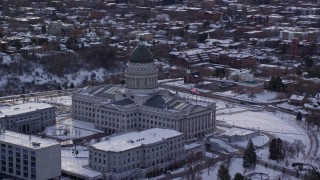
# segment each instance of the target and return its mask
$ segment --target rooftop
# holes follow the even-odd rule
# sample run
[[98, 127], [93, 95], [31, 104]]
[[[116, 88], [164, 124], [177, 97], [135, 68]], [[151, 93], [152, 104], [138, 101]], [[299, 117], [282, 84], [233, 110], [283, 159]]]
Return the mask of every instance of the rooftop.
[[58, 145], [59, 143], [53, 140], [51, 140], [40, 138], [39, 137], [31, 136], [20, 133], [9, 131], [5, 130], [7, 131], [1, 132], [0, 137], [0, 142], [4, 142], [21, 146], [32, 149], [39, 149], [55, 145]]
[[7, 116], [11, 116], [19, 114], [31, 112], [39, 110], [48, 109], [46, 108], [50, 108], [54, 107], [49, 104], [43, 103], [39, 103], [29, 102], [31, 103], [26, 103], [17, 105], [7, 106], [0, 106], [0, 118]]
[[184, 100], [175, 96], [164, 96], [156, 94], [156, 95], [147, 100], [144, 106], [147, 106], [160, 109], [171, 110], [179, 111], [194, 112], [206, 110], [207, 108], [203, 106], [193, 104], [189, 101]]
[[91, 146], [95, 148], [104, 151], [108, 151], [119, 152], [124, 151], [138, 147], [144, 145], [152, 144], [155, 143], [160, 142], [164, 139], [167, 139], [181, 135], [183, 134], [174, 130], [167, 129], [153, 128], [154, 129], [150, 129], [139, 132], [129, 132], [121, 135], [117, 135], [109, 138], [108, 140], [93, 145]]
[[152, 54], [148, 48], [146, 48], [145, 44], [143, 42], [139, 41], [139, 43], [137, 47], [135, 48], [131, 54], [130, 58], [130, 62], [135, 63], [149, 63], [153, 62], [153, 59]]

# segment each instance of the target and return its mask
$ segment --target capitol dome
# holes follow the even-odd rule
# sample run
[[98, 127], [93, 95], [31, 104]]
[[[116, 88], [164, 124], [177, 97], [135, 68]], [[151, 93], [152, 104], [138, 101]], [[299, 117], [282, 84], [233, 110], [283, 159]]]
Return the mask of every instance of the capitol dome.
[[141, 40], [138, 45], [132, 52], [130, 57], [129, 62], [134, 63], [152, 63], [153, 61], [152, 53], [151, 53], [149, 49], [145, 47], [144, 43]]

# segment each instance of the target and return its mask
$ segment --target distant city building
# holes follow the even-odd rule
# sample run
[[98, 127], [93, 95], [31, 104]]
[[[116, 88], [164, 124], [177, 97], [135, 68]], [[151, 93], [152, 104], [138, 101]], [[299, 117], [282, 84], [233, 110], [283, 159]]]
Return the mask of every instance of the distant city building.
[[184, 135], [174, 130], [154, 128], [155, 129], [150, 129], [139, 132], [130, 132], [119, 135], [112, 136], [108, 140], [94, 144], [89, 147], [89, 166], [95, 170], [105, 173], [107, 179], [139, 179], [145, 176], [147, 173], [156, 169], [162, 171], [170, 165], [176, 162], [179, 162], [185, 158], [184, 147]]
[[192, 72], [189, 70], [188, 69], [187, 73], [184, 78], [184, 83], [196, 83], [203, 82], [203, 80], [202, 76], [198, 71]]
[[302, 96], [294, 94], [292, 95], [291, 96], [289, 100], [289, 103], [293, 105], [297, 105], [302, 106], [306, 101], [307, 100], [305, 96]]
[[55, 113], [56, 107], [43, 103], [23, 103], [25, 104], [2, 106], [4, 105], [0, 106], [0, 125], [6, 129], [9, 130], [21, 133], [28, 133], [37, 132], [43, 130], [44, 128], [55, 124]]
[[54, 34], [67, 33], [65, 32], [73, 28], [73, 25], [72, 24], [68, 24], [62, 23], [59, 19], [58, 21], [54, 21], [49, 24], [47, 28], [47, 33], [49, 34], [56, 35]]
[[151, 53], [141, 41], [132, 53], [129, 61], [127, 70], [125, 72], [125, 86], [115, 85], [111, 85], [94, 87], [88, 87], [80, 90], [73, 93], [72, 100], [72, 117], [79, 120], [93, 122], [97, 129], [110, 133], [121, 132], [131, 130], [143, 130], [151, 128], [166, 128], [175, 130], [184, 133], [186, 139], [201, 138], [214, 132], [216, 128], [216, 120], [215, 116], [216, 108], [215, 103], [210, 103], [205, 106], [199, 105], [194, 101], [183, 99], [176, 95], [172, 94], [168, 91], [159, 89], [157, 81], [158, 79], [158, 70], [153, 61]]
[[26, 46], [22, 48], [21, 49], [21, 53], [24, 54], [28, 55], [29, 54], [35, 54], [42, 53], [44, 52], [44, 48], [41, 46], [31, 45], [27, 45], [29, 46]]
[[18, 133], [1, 129], [0, 136], [0, 149], [1, 156], [0, 167], [1, 165], [0, 171], [2, 175], [1, 178], [10, 178], [32, 180], [42, 180], [47, 179], [58, 178], [61, 174], [61, 147], [59, 143], [54, 141], [31, 136]]
[[239, 93], [249, 94], [253, 94], [262, 93], [264, 88], [264, 83], [256, 81], [253, 74], [249, 72], [251, 71], [249, 70], [236, 70], [231, 76], [238, 81], [238, 86], [236, 90]]

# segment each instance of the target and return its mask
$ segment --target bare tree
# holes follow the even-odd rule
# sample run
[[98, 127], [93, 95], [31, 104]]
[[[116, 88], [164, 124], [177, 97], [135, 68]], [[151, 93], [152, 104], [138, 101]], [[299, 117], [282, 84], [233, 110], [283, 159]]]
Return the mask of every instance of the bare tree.
[[293, 146], [296, 152], [296, 155], [298, 158], [300, 153], [304, 154], [305, 152], [305, 147], [306, 147], [301, 140], [299, 140], [295, 139], [293, 143]]
[[197, 174], [200, 170], [201, 165], [201, 161], [198, 161], [201, 159], [195, 154], [193, 153], [195, 152], [190, 152], [192, 153], [188, 155], [186, 159], [186, 168], [188, 172], [189, 179], [194, 180], [196, 179], [196, 176]]
[[292, 143], [289, 142], [284, 140], [283, 143], [283, 147], [284, 153], [286, 158], [294, 158], [296, 153], [296, 150]]

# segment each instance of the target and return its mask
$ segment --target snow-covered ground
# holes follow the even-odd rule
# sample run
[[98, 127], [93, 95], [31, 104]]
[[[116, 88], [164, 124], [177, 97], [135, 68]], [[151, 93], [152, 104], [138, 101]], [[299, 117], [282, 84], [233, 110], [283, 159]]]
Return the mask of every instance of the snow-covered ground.
[[84, 149], [85, 148], [77, 147], [78, 153], [78, 155], [74, 155], [76, 154], [71, 152], [73, 152], [72, 148], [63, 148], [61, 151], [61, 169], [68, 172], [80, 174], [84, 175], [88, 177], [94, 177], [103, 175], [100, 172], [94, 171], [89, 168], [86, 168], [83, 166], [88, 165], [89, 161], [89, 151]]
[[212, 138], [208, 140], [213, 143], [214, 143], [214, 145], [220, 148], [225, 150], [227, 152], [233, 152], [238, 151], [226, 143], [221, 140], [213, 138]]
[[[270, 180], [283, 179], [289, 179], [294, 180], [297, 178], [286, 176], [288, 175], [284, 175], [280, 172], [265, 167], [258, 164], [254, 170], [248, 170], [243, 168], [242, 163], [242, 158], [235, 158], [233, 159], [232, 160], [229, 168], [229, 172], [232, 179], [233, 178], [235, 174], [239, 172], [240, 173], [246, 176], [246, 175], [250, 174], [254, 172], [267, 174], [270, 178]], [[202, 180], [210, 180], [217, 179], [218, 170], [220, 165], [220, 163], [217, 163], [214, 167], [209, 170], [209, 175], [208, 173], [208, 169], [206, 169], [202, 171], [200, 176]], [[257, 179], [253, 179], [256, 180], [260, 180], [258, 177]]]
[[292, 142], [296, 139], [301, 140], [307, 144], [309, 144], [309, 140], [305, 131], [299, 125], [295, 123], [295, 116], [290, 115], [278, 112], [271, 112], [263, 111], [259, 112], [245, 111], [247, 112], [242, 112], [234, 114], [222, 115], [218, 116], [217, 119], [225, 122], [231, 125], [233, 125], [258, 130], [262, 130], [282, 139]]
[[246, 94], [240, 94], [232, 92], [233, 91], [218, 92], [212, 93], [215, 94], [230, 97], [232, 97], [236, 99], [243, 100], [252, 101], [256, 102], [265, 103], [276, 102], [280, 100], [284, 100], [284, 98], [280, 98], [284, 96], [284, 95], [280, 93], [272, 91], [264, 90], [263, 93], [260, 93], [256, 94], [252, 97]]
[[243, 107], [237, 106], [233, 108], [218, 109], [217, 111], [217, 115], [227, 114], [240, 113], [238, 112], [250, 111], [250, 109]]
[[[269, 137], [263, 134], [260, 135], [253, 138], [252, 137], [252, 141], [254, 145], [259, 147], [260, 146], [264, 145], [265, 144], [269, 141]], [[244, 141], [231, 143], [234, 144], [235, 144], [242, 147], [247, 147], [248, 141], [248, 140]]]
[[70, 139], [75, 139], [88, 136], [99, 133], [101, 133], [102, 132], [95, 129], [93, 123], [86, 122], [77, 120], [67, 119], [68, 120], [63, 120], [61, 121], [56, 125], [48, 127], [45, 130], [45, 134], [50, 137], [52, 137], [63, 140]]
[[72, 97], [70, 96], [57, 96], [53, 97], [39, 98], [37, 98], [38, 103], [39, 102], [43, 102], [51, 104], [60, 104], [68, 106], [71, 106], [72, 104]]
[[[72, 83], [76, 86], [78, 86], [82, 84], [85, 80], [92, 80], [102, 82], [104, 81], [106, 76], [116, 75], [122, 73], [124, 69], [115, 69], [107, 70], [102, 68], [92, 69], [93, 70], [80, 69], [78, 72], [70, 74], [66, 74], [62, 77], [59, 77], [46, 71], [43, 66], [36, 64], [31, 73], [22, 73], [24, 74], [18, 76], [14, 75], [14, 77], [18, 79], [21, 83], [29, 83], [34, 82], [35, 85], [41, 85], [54, 82], [62, 84], [65, 82], [67, 82], [69, 86], [71, 82]], [[8, 82], [7, 80], [8, 78], [12, 78], [13, 76], [9, 75], [6, 75], [0, 78], [0, 87], [2, 87], [6, 86]]]
[[286, 109], [291, 110], [296, 112], [300, 112], [299, 111], [303, 114], [307, 114], [307, 111], [303, 110], [302, 107], [289, 104], [288, 102], [284, 102], [284, 103], [277, 104], [276, 106]]
[[277, 161], [276, 160], [272, 160], [268, 158], [269, 154], [269, 150], [267, 147], [263, 149], [256, 150], [256, 152], [259, 158], [270, 163], [279, 165], [280, 166], [285, 167], [289, 169], [296, 170], [294, 169], [296, 168], [292, 167], [292, 163], [300, 163], [311, 164], [318, 168], [320, 168], [320, 166], [319, 162], [318, 162], [311, 160], [304, 155], [300, 153], [298, 157], [290, 158], [286, 158], [285, 160], [281, 160]]

